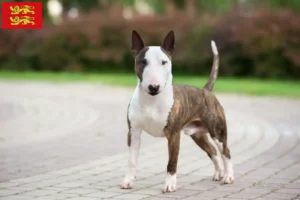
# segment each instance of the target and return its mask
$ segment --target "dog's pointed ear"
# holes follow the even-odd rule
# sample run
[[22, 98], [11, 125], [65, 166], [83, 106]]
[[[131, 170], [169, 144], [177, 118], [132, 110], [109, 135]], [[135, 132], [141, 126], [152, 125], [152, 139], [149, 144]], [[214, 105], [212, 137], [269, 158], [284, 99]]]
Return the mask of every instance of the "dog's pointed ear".
[[137, 31], [133, 30], [132, 33], [131, 47], [131, 51], [135, 54], [139, 53], [145, 46], [142, 39], [138, 33]]
[[172, 53], [174, 51], [175, 47], [174, 48], [175, 42], [175, 37], [174, 32], [172, 29], [167, 35], [164, 40], [162, 46], [163, 49], [170, 53]]

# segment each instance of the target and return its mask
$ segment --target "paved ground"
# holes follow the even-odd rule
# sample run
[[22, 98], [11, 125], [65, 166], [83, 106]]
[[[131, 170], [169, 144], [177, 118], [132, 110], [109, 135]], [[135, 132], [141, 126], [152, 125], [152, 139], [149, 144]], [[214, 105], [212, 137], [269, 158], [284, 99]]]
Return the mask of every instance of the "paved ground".
[[300, 101], [269, 97], [252, 97], [217, 94], [226, 111], [229, 127], [229, 144], [235, 166], [236, 180], [233, 185], [222, 185], [218, 182], [211, 181], [213, 170], [212, 163], [202, 151], [186, 136], [182, 137], [181, 147], [178, 170], [178, 189], [176, 193], [162, 194], [167, 158], [166, 140], [155, 138], [144, 134], [142, 138], [142, 148], [138, 167], [139, 171], [133, 190], [119, 190], [119, 185], [122, 180], [127, 163], [126, 131], [126, 107], [133, 89], [121, 88], [112, 88], [107, 86], [80, 84], [33, 83], [17, 82], [0, 82], [0, 200], [29, 200], [34, 199], [51, 200], [70, 199], [74, 200], [117, 199], [126, 199], [130, 200], [141, 199], [155, 200], [188, 199], [227, 199], [231, 200], [238, 199], [300, 199]]

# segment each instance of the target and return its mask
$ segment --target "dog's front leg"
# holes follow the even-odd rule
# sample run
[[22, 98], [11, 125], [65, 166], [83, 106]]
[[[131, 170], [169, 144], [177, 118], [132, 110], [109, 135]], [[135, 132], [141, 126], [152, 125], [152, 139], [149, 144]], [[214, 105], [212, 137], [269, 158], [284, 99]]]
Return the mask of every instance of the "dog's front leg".
[[131, 128], [129, 131], [128, 136], [129, 155], [128, 170], [122, 183], [121, 186], [122, 189], [131, 189], [133, 185], [134, 180], [135, 180], [137, 165], [138, 158], [140, 146], [140, 139], [142, 130], [140, 129]]
[[169, 161], [168, 160], [167, 172], [164, 189], [163, 191], [166, 192], [172, 192], [176, 191], [177, 178], [176, 174], [177, 170], [177, 165], [179, 152], [180, 144], [180, 132], [175, 132], [167, 134], [166, 134], [168, 141]]

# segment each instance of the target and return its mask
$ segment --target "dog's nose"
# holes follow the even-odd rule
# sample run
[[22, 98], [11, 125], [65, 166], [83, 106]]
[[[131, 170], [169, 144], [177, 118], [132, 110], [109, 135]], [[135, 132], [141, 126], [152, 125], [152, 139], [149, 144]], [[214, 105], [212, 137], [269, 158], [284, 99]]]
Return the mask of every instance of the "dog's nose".
[[157, 93], [159, 91], [159, 87], [161, 86], [157, 85], [149, 85], [148, 88], [151, 93]]

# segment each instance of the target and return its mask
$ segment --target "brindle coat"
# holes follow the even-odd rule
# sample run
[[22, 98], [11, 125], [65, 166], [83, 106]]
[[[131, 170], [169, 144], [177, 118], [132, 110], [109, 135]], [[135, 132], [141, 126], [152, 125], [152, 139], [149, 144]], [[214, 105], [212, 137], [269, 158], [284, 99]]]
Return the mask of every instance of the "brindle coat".
[[170, 156], [167, 170], [172, 174], [176, 173], [177, 159], [179, 151], [180, 136], [180, 132], [186, 125], [200, 127], [200, 131], [191, 136], [198, 146], [207, 152], [208, 156], [216, 155], [216, 150], [209, 142], [205, 133], [210, 133], [211, 137], [218, 140], [223, 143], [224, 155], [230, 159], [230, 154], [227, 145], [227, 132], [226, 121], [223, 108], [222, 107], [215, 96], [208, 90], [186, 85], [181, 85], [173, 84], [174, 100], [174, 104], [169, 116], [167, 125], [164, 129], [164, 132], [169, 142], [169, 148]]

